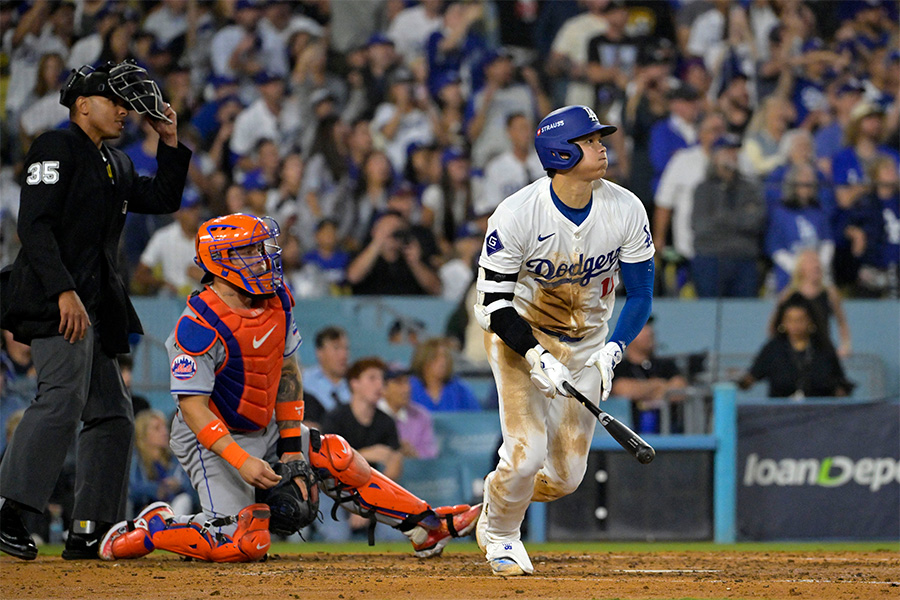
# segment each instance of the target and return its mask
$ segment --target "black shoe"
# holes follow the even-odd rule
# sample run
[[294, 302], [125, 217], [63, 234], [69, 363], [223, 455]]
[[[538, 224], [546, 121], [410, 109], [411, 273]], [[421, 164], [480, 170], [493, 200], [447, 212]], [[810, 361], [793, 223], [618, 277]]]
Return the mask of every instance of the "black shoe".
[[0, 550], [23, 560], [34, 560], [37, 556], [38, 550], [31, 536], [24, 525], [18, 509], [7, 499], [0, 510]]
[[99, 559], [98, 552], [101, 538], [109, 528], [108, 527], [100, 533], [84, 534], [70, 532], [66, 541], [65, 548], [62, 553], [62, 558], [66, 560], [90, 560]]

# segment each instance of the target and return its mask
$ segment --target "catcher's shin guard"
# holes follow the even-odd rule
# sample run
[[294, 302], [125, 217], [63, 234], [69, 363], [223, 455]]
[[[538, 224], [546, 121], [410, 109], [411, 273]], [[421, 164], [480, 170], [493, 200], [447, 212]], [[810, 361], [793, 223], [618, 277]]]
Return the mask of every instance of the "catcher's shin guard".
[[269, 512], [266, 504], [253, 504], [241, 510], [235, 518], [238, 525], [233, 537], [211, 533], [197, 523], [171, 524], [165, 528], [152, 533], [152, 542], [156, 548], [169, 551], [181, 555], [212, 562], [249, 562], [261, 559], [270, 547], [270, 535], [268, 530]]
[[347, 509], [363, 516], [368, 516], [406, 532], [424, 519], [432, 520], [434, 528], [441, 525], [428, 504], [370, 466], [365, 459], [340, 436], [332, 434], [322, 435], [320, 449], [310, 448], [310, 462], [314, 467], [326, 470], [334, 481], [323, 481], [323, 487], [325, 492], [340, 504], [345, 504]]
[[163, 502], [157, 502], [151, 504], [141, 511], [134, 521], [124, 521], [112, 527], [101, 540], [98, 554], [102, 560], [115, 560], [137, 558], [147, 555], [155, 549], [150, 532], [165, 528], [175, 516], [171, 506]]
[[101, 541], [98, 553], [101, 559], [109, 561], [136, 558], [147, 555], [155, 549], [151, 536], [146, 528], [136, 527], [132, 521], [123, 521], [110, 529]]

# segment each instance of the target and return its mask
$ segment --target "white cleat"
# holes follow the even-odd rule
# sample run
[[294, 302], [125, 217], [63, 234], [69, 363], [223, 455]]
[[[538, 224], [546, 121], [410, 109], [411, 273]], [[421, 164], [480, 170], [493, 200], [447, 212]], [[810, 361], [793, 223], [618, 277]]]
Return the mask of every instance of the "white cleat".
[[493, 574], [503, 577], [520, 576], [533, 573], [534, 569], [523, 543], [520, 540], [488, 543], [486, 556], [491, 566]]
[[482, 508], [479, 518], [476, 524], [476, 541], [478, 546], [482, 553], [486, 553], [487, 541], [487, 515], [489, 508], [489, 498], [490, 474], [485, 479], [484, 486]]
[[520, 576], [533, 573], [533, 566], [522, 542], [518, 540], [511, 541], [493, 540], [488, 532], [488, 514], [490, 502], [490, 474], [485, 480], [482, 510], [476, 525], [476, 540], [480, 549], [484, 553], [491, 567], [493, 574], [503, 577]]

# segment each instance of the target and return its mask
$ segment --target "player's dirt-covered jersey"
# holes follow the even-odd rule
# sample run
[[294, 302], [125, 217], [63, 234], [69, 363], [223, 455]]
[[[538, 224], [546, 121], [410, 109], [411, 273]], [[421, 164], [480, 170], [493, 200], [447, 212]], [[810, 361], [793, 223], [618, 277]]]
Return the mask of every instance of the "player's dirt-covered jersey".
[[594, 182], [590, 213], [581, 225], [576, 225], [560, 212], [551, 198], [549, 177], [544, 177], [505, 199], [489, 219], [487, 233], [479, 262], [481, 267], [505, 274], [518, 273], [514, 302], [516, 311], [534, 327], [547, 329], [573, 337], [583, 337], [603, 328], [603, 335], [613, 311], [619, 261], [631, 263], [641, 262], [653, 257], [654, 251], [646, 211], [638, 198], [625, 188], [602, 179]]

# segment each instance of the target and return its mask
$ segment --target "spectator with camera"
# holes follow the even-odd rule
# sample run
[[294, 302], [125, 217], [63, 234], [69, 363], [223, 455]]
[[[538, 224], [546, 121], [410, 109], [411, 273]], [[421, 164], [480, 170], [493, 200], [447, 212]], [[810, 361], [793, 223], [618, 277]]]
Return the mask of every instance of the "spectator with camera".
[[430, 263], [430, 258], [437, 254], [433, 236], [428, 240], [429, 231], [421, 227], [414, 228], [401, 210], [412, 211], [413, 193], [411, 188], [402, 185], [392, 196], [388, 211], [376, 220], [373, 226], [370, 240], [351, 262], [347, 269], [347, 281], [351, 284], [354, 294], [367, 295], [440, 295], [442, 288], [440, 279]]

